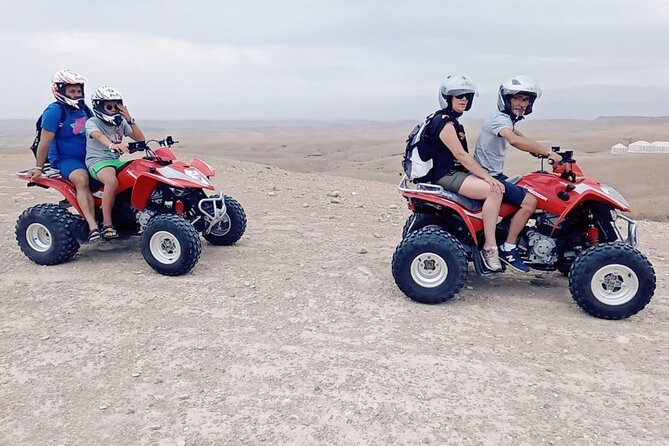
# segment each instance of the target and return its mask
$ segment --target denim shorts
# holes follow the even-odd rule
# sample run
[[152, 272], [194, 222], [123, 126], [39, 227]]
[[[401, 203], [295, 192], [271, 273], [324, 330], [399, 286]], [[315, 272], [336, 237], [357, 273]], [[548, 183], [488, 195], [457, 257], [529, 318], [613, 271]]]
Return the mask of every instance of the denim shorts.
[[503, 174], [499, 174], [494, 176], [494, 178], [504, 183], [505, 189], [503, 196], [503, 202], [511, 204], [519, 207], [523, 201], [527, 192], [527, 190], [521, 187], [507, 181], [508, 177]]

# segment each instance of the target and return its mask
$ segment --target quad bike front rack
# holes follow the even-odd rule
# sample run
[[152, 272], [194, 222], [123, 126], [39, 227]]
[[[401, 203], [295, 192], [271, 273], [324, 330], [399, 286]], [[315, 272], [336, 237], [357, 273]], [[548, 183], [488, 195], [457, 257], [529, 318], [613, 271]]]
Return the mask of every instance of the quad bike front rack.
[[[217, 195], [202, 199], [198, 203], [198, 207], [204, 216], [207, 223], [207, 227], [204, 232], [206, 235], [210, 232], [214, 226], [221, 222], [225, 217], [227, 213], [224, 196], [223, 194]], [[212, 207], [212, 214], [205, 209], [205, 203], [211, 203]]]

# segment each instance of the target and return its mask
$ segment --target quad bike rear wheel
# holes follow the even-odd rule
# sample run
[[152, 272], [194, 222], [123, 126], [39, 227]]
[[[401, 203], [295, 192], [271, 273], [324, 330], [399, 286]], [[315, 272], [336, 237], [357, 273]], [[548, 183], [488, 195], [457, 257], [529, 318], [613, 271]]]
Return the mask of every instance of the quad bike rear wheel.
[[226, 214], [222, 221], [212, 227], [211, 231], [207, 234], [203, 234], [203, 237], [213, 245], [226, 246], [232, 245], [238, 241], [245, 232], [247, 221], [246, 215], [241, 205], [234, 199], [228, 196], [224, 196], [224, 200], [226, 208]]
[[623, 319], [631, 316], [642, 310], [650, 301], [654, 293], [656, 282], [655, 272], [652, 266], [645, 256], [633, 247], [621, 242], [615, 242], [597, 245], [582, 252], [572, 264], [569, 274], [569, 286], [572, 296], [578, 305], [590, 315], [604, 319]]
[[81, 218], [54, 204], [39, 204], [24, 211], [17, 220], [15, 231], [17, 241], [22, 252], [32, 261], [41, 265], [53, 265], [67, 262], [75, 256], [80, 246], [76, 237], [76, 229]]
[[397, 247], [392, 260], [392, 273], [396, 283], [400, 290], [413, 300], [421, 303], [430, 304], [442, 303], [452, 298], [463, 286], [468, 274], [467, 256], [460, 242], [444, 230], [432, 226], [428, 226], [408, 234]]
[[403, 228], [402, 234], [402, 238], [405, 238], [409, 233], [414, 232], [424, 227], [431, 225], [438, 225], [437, 218], [433, 215], [422, 213], [417, 213], [413, 212], [407, 219]]
[[153, 217], [148, 223], [141, 236], [141, 251], [148, 264], [156, 271], [161, 274], [171, 276], [177, 276], [185, 274], [191, 270], [198, 261], [201, 253], [201, 244], [199, 235], [191, 223], [179, 216], [170, 214], [164, 214]]

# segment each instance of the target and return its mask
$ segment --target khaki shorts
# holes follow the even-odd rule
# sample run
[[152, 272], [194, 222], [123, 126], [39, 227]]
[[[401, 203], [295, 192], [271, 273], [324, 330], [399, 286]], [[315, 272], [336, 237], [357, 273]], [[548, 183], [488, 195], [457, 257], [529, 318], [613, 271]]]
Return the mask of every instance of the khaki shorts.
[[458, 193], [464, 181], [470, 174], [460, 171], [451, 171], [435, 182], [442, 186], [446, 190], [456, 193]]

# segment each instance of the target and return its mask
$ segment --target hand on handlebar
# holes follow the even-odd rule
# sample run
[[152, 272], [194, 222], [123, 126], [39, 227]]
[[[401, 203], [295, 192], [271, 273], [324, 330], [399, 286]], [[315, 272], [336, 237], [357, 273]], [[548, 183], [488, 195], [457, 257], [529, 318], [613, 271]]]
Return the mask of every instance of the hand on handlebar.
[[128, 146], [125, 144], [112, 144], [114, 143], [110, 144], [109, 149], [114, 152], [118, 152], [119, 154], [128, 153]]
[[553, 165], [558, 164], [562, 161], [562, 158], [558, 153], [554, 152], [551, 151], [548, 155], [547, 157], [549, 161], [549, 163]]

